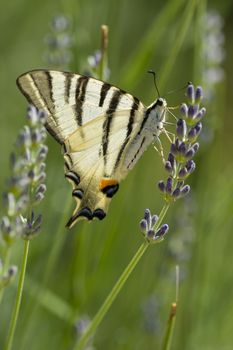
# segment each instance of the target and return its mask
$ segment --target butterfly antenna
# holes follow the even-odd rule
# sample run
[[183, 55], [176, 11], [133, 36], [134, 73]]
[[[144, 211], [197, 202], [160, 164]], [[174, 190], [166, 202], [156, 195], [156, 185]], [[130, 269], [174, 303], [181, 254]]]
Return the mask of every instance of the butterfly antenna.
[[159, 98], [160, 96], [160, 95], [158, 87], [156, 81], [156, 73], [152, 70], [148, 70], [148, 73], [153, 75], [154, 83], [158, 96]]

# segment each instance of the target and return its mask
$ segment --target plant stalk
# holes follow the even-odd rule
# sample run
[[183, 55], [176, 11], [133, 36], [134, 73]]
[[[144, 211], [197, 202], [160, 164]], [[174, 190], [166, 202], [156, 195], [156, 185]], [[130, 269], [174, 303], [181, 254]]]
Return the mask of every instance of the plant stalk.
[[[89, 339], [94, 333], [107, 312], [115, 299], [121, 290], [127, 280], [133, 271], [139, 261], [146, 251], [150, 244], [148, 241], [144, 241], [135, 254], [112, 289], [110, 293], [107, 297], [97, 313], [88, 326], [85, 331], [82, 335], [78, 340], [74, 347], [74, 350], [80, 350], [84, 349], [87, 344]], [[169, 204], [165, 204], [160, 213], [159, 218], [155, 227], [158, 228], [162, 221], [170, 205]]]

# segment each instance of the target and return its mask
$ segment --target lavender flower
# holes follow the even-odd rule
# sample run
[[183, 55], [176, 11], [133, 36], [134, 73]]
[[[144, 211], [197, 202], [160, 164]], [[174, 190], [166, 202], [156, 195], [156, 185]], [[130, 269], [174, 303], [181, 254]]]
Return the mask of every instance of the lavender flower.
[[71, 22], [69, 18], [63, 15], [53, 16], [51, 23], [51, 32], [45, 38], [45, 43], [47, 47], [46, 51], [44, 55], [44, 59], [46, 63], [50, 64], [55, 67], [62, 69], [66, 68], [70, 64], [72, 60], [72, 54], [71, 50], [73, 43], [73, 37], [71, 33]]
[[146, 209], [144, 214], [144, 218], [140, 221], [140, 227], [141, 231], [146, 239], [151, 243], [157, 243], [162, 240], [163, 240], [165, 235], [168, 231], [170, 227], [166, 224], [165, 224], [160, 227], [156, 227], [156, 224], [158, 220], [158, 216], [156, 214], [152, 215], [149, 209]]
[[32, 208], [39, 203], [43, 199], [46, 188], [44, 183], [45, 177], [45, 165], [44, 161], [47, 153], [47, 147], [44, 143], [46, 136], [44, 125], [46, 121], [45, 114], [41, 111], [37, 111], [35, 107], [30, 106], [27, 115], [28, 124], [20, 132], [16, 141], [15, 149], [10, 158], [10, 165], [12, 173], [11, 177], [7, 180], [7, 190], [3, 195], [4, 214], [0, 221], [0, 231], [5, 242], [10, 244], [19, 236], [25, 239], [31, 239], [39, 231], [41, 224], [41, 215], [35, 216]]
[[165, 200], [170, 203], [187, 195], [190, 190], [190, 186], [184, 183], [189, 176], [195, 169], [195, 163], [193, 159], [199, 148], [199, 144], [197, 140], [202, 130], [202, 124], [200, 120], [203, 118], [206, 112], [205, 108], [201, 108], [200, 106], [203, 96], [202, 88], [200, 86], [195, 89], [194, 84], [189, 83], [186, 90], [186, 95], [189, 102], [181, 105], [180, 111], [181, 117], [178, 119], [176, 127], [176, 137], [175, 142], [171, 144], [170, 150], [167, 161], [165, 163], [165, 168], [169, 175], [168, 179], [159, 181], [158, 186], [159, 189], [162, 193]]

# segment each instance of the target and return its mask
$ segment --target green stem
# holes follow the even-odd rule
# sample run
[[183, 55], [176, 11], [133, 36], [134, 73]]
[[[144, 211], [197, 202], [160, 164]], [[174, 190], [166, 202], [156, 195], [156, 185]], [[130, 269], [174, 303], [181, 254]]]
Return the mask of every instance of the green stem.
[[19, 279], [17, 293], [15, 303], [12, 314], [9, 331], [5, 347], [4, 349], [6, 350], [10, 350], [12, 347], [15, 331], [19, 313], [20, 305], [21, 305], [22, 295], [24, 283], [26, 269], [30, 242], [29, 240], [26, 240], [24, 246], [24, 252], [23, 257], [21, 270]]
[[171, 345], [172, 337], [174, 329], [176, 317], [176, 313], [177, 303], [175, 302], [176, 303], [172, 303], [171, 307], [166, 331], [162, 347], [162, 350], [169, 350]]
[[177, 305], [179, 297], [179, 267], [180, 266], [176, 265], [176, 289], [175, 302], [172, 303], [171, 306], [165, 334], [161, 350], [169, 350], [170, 348], [173, 335], [176, 317], [177, 307]]
[[101, 59], [99, 67], [99, 79], [101, 80], [105, 80], [105, 74], [104, 74], [107, 67], [108, 55], [108, 26], [106, 25], [102, 25], [101, 28]]
[[[139, 248], [121, 275], [102, 305], [97, 313], [93, 319], [90, 323], [81, 337], [74, 346], [74, 350], [83, 350], [86, 345], [91, 336], [92, 336], [102, 320], [112, 304], [136, 266], [139, 261], [147, 249], [150, 244], [148, 241], [145, 241]], [[169, 204], [165, 204], [160, 213], [159, 218], [157, 222], [156, 227], [157, 228], [159, 227], [170, 205]]]
[[139, 248], [138, 250], [128, 265], [125, 269], [120, 277], [112, 289], [110, 293], [93, 319], [77, 343], [74, 347], [74, 350], [80, 350], [84, 348], [88, 341], [90, 337], [94, 332], [100, 323], [110, 307], [122, 288], [128, 278], [145, 252], [149, 245], [149, 244], [146, 240]]

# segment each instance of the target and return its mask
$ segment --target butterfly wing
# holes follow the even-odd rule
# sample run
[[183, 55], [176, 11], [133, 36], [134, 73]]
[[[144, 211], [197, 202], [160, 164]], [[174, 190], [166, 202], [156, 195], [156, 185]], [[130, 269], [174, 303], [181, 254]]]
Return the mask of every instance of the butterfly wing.
[[[29, 102], [39, 109], [43, 109], [48, 114], [48, 121], [46, 126], [48, 130], [57, 140], [61, 144], [74, 130], [100, 115], [101, 115], [110, 108], [115, 109], [130, 109], [134, 99], [130, 94], [109, 84], [93, 78], [67, 72], [54, 71], [48, 70], [34, 70], [20, 76], [17, 80], [17, 85]], [[135, 98], [135, 103], [140, 104], [139, 100]]]
[[114, 113], [114, 120], [111, 126], [111, 130], [108, 135], [108, 147], [103, 157], [103, 135], [104, 125], [108, 119], [106, 115], [101, 116], [79, 128], [65, 141], [64, 145], [65, 172], [73, 187], [73, 197], [76, 199], [77, 205], [72, 217], [68, 223], [69, 228], [80, 218], [85, 217], [90, 220], [93, 217], [104, 218], [108, 208], [111, 199], [118, 189], [120, 181], [127, 175], [128, 169], [124, 165], [124, 157], [131, 140], [137, 132], [141, 115], [138, 111], [135, 115], [135, 120], [131, 127], [130, 135], [127, 127], [129, 123], [128, 116], [131, 110], [120, 110]]
[[122, 90], [109, 84], [92, 78], [66, 72], [42, 70], [35, 70], [18, 77], [17, 83], [27, 100], [38, 108], [47, 111], [47, 129], [63, 147], [65, 164], [65, 176], [71, 182], [73, 189], [72, 195], [76, 200], [77, 206], [67, 226], [72, 227], [78, 219], [83, 218], [90, 220], [94, 217], [101, 219], [105, 216], [110, 200], [118, 189], [119, 183], [126, 175], [128, 171], [122, 164], [128, 147], [142, 126], [145, 108], [139, 100]]

